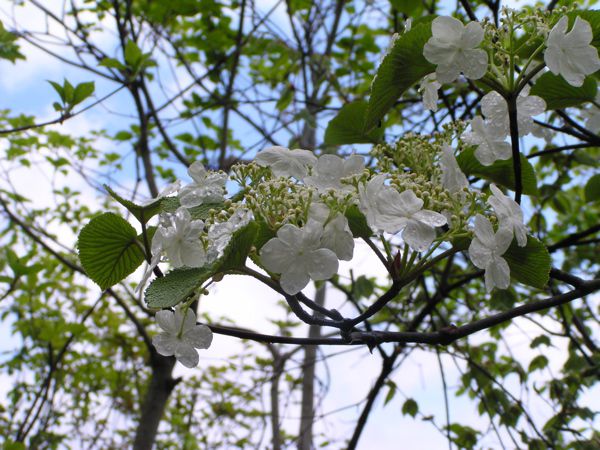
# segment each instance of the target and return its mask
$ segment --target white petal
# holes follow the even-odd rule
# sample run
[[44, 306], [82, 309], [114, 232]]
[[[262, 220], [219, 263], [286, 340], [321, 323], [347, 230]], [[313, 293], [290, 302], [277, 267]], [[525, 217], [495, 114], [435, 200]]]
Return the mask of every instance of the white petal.
[[197, 367], [199, 360], [199, 356], [197, 352], [192, 345], [189, 344], [182, 341], [179, 341], [176, 347], [175, 352], [175, 356], [178, 361], [186, 367], [190, 368]]
[[205, 349], [209, 348], [212, 342], [213, 338], [213, 334], [211, 330], [208, 326], [202, 324], [198, 324], [183, 334], [183, 340], [194, 347], [200, 349]]
[[430, 226], [416, 220], [408, 220], [407, 224], [402, 234], [402, 238], [409, 246], [413, 250], [420, 252], [426, 251], [430, 246], [435, 237], [435, 230]]
[[485, 277], [486, 288], [489, 293], [493, 288], [495, 286], [501, 289], [507, 289], [510, 285], [510, 270], [505, 258], [498, 257], [493, 259], [486, 268]]
[[299, 292], [309, 283], [310, 279], [309, 275], [305, 267], [301, 264], [297, 264], [295, 265], [291, 265], [286, 271], [282, 273], [280, 280], [280, 284], [283, 290], [288, 294], [293, 295]]
[[272, 238], [261, 248], [260, 253], [261, 262], [267, 270], [276, 273], [281, 273], [286, 271], [293, 263], [294, 254], [291, 251], [290, 247], [277, 238]]
[[477, 267], [481, 269], [485, 269], [492, 258], [492, 251], [488, 247], [484, 246], [480, 240], [476, 237], [472, 239], [472, 240], [468, 250], [469, 256], [473, 264]]
[[175, 335], [179, 332], [179, 323], [175, 321], [174, 312], [167, 310], [161, 310], [156, 313], [155, 316], [157, 322], [160, 327], [168, 333]]
[[314, 280], [325, 280], [330, 278], [337, 273], [339, 263], [335, 254], [331, 250], [324, 248], [311, 251], [309, 256], [310, 260], [307, 266], [309, 276]]
[[178, 339], [174, 336], [165, 332], [160, 334], [156, 335], [152, 338], [152, 343], [156, 349], [158, 353], [164, 356], [171, 356], [175, 354], [175, 350], [178, 343]]
[[433, 211], [427, 210], [422, 210], [415, 213], [412, 217], [417, 220], [428, 225], [433, 227], [437, 227], [445, 225], [447, 221], [446, 217], [439, 213]]

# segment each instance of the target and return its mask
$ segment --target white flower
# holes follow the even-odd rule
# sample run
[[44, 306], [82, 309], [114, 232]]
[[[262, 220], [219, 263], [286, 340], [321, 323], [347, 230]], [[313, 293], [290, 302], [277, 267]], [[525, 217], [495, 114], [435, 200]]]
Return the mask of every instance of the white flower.
[[214, 203], [223, 201], [225, 193], [225, 184], [227, 180], [227, 175], [223, 172], [208, 172], [200, 161], [196, 161], [188, 168], [188, 173], [194, 182], [187, 185], [182, 188], [179, 194], [180, 205], [189, 208], [200, 205], [204, 203]]
[[252, 213], [247, 209], [242, 207], [237, 209], [227, 221], [212, 224], [209, 228], [207, 233], [209, 244], [207, 261], [211, 263], [223, 255], [223, 253], [228, 244], [234, 232], [248, 224], [252, 218]]
[[[498, 93], [493, 91], [484, 96], [481, 101], [482, 112], [486, 120], [486, 126], [493, 129], [496, 136], [508, 136], [510, 133], [510, 126], [507, 101]], [[517, 120], [519, 136], [524, 136], [532, 132], [536, 125], [533, 120], [533, 116], [537, 116], [546, 110], [546, 103], [541, 97], [528, 95], [529, 89], [523, 89], [517, 99]]]
[[478, 79], [483, 77], [487, 71], [488, 57], [484, 50], [474, 48], [480, 45], [484, 37], [484, 31], [478, 22], [470, 22], [466, 26], [460, 21], [452, 17], [442, 16], [432, 20], [432, 36], [424, 46], [423, 55], [430, 63], [437, 65], [436, 70], [437, 80], [441, 83], [449, 83], [455, 80], [461, 72], [469, 79]]
[[402, 238], [412, 249], [420, 252], [427, 250], [435, 238], [435, 231], [434, 227], [441, 226], [448, 222], [442, 214], [428, 210], [422, 210], [423, 201], [416, 196], [412, 190], [407, 190], [400, 193], [390, 186], [384, 186], [385, 175], [381, 174], [374, 177], [364, 186], [359, 187], [360, 209], [365, 215], [370, 227], [394, 234], [403, 230]]
[[452, 193], [461, 192], [464, 188], [470, 186], [465, 175], [461, 170], [455, 157], [453, 149], [448, 145], [443, 145], [440, 160], [442, 171], [442, 186]]
[[277, 237], [270, 240], [261, 248], [260, 254], [261, 260], [266, 269], [272, 272], [281, 274], [280, 281], [281, 286], [287, 294], [293, 295], [299, 292], [307, 285], [310, 280], [325, 280], [331, 278], [338, 270], [338, 260], [334, 252], [329, 249], [321, 247], [322, 226], [316, 221], [309, 221], [302, 229], [290, 224], [285, 224], [277, 231]]
[[429, 110], [434, 112], [437, 111], [438, 91], [442, 84], [438, 82], [435, 74], [429, 74], [423, 78], [423, 79], [418, 90], [418, 92], [422, 94], [424, 107]]
[[286, 177], [292, 176], [300, 180], [306, 176], [308, 171], [308, 167], [312, 167], [316, 163], [317, 159], [311, 151], [298, 149], [290, 150], [286, 148], [278, 146], [274, 146], [263, 150], [256, 155], [255, 162], [259, 165], [265, 167], [270, 167], [275, 176]]
[[492, 183], [490, 187], [493, 195], [488, 198], [488, 202], [493, 208], [500, 222], [500, 227], [509, 229], [513, 233], [517, 240], [518, 245], [523, 248], [527, 243], [527, 232], [526, 227], [523, 221], [523, 212], [520, 205], [512, 199], [504, 194]]
[[600, 69], [600, 60], [597, 49], [590, 44], [593, 38], [591, 25], [586, 20], [576, 17], [572, 30], [567, 34], [568, 16], [563, 16], [550, 31], [546, 43], [547, 47], [544, 54], [544, 60], [550, 71], [556, 75], [561, 75], [570, 85], [578, 87], [582, 86], [586, 75], [590, 75]]
[[485, 270], [485, 283], [487, 291], [490, 292], [495, 286], [501, 289], [505, 289], [509, 287], [510, 283], [510, 269], [507, 262], [502, 256], [509, 247], [513, 237], [512, 232], [506, 228], [500, 228], [495, 234], [489, 220], [478, 213], [475, 218], [474, 237], [468, 250], [470, 259], [476, 267]]
[[314, 186], [320, 191], [324, 191], [330, 189], [334, 189], [342, 191], [348, 191], [354, 189], [349, 185], [343, 185], [340, 179], [361, 173], [365, 167], [364, 158], [358, 155], [352, 155], [345, 160], [335, 155], [326, 154], [319, 157], [315, 165], [312, 169], [311, 175], [304, 177], [303, 181], [308, 185]]
[[213, 337], [212, 332], [208, 326], [201, 324], [196, 324], [196, 315], [190, 308], [185, 311], [176, 308], [175, 312], [167, 310], [162, 310], [156, 313], [156, 319], [158, 324], [164, 331], [153, 337], [152, 342], [158, 353], [164, 356], [170, 356], [174, 355], [178, 361], [188, 368], [192, 368], [198, 365], [199, 357], [196, 349], [206, 349], [210, 347]]
[[158, 200], [178, 192], [181, 187], [181, 180], [177, 180], [174, 182], [169, 184], [159, 193], [157, 197], [148, 199], [140, 203], [140, 206], [148, 206], [154, 203]]
[[348, 261], [352, 259], [354, 247], [354, 239], [349, 227], [347, 219], [343, 214], [338, 212], [333, 218], [330, 218], [330, 210], [325, 204], [316, 202], [311, 204], [310, 208], [308, 222], [315, 221], [323, 226], [323, 233], [320, 241], [321, 247], [329, 249], [335, 253], [338, 259]]
[[510, 158], [512, 153], [511, 145], [505, 141], [505, 134], [498, 134], [497, 129], [491, 126], [479, 116], [471, 120], [471, 132], [465, 133], [462, 137], [463, 141], [470, 145], [477, 145], [475, 152], [475, 156], [480, 163], [485, 166], [489, 166], [497, 160], [505, 160]]
[[168, 259], [174, 267], [201, 267], [205, 265], [207, 261], [206, 253], [200, 237], [204, 229], [204, 222], [201, 220], [191, 220], [191, 216], [188, 210], [181, 206], [174, 214], [161, 215], [161, 223], [156, 231], [152, 241], [152, 251], [153, 255], [165, 253]]

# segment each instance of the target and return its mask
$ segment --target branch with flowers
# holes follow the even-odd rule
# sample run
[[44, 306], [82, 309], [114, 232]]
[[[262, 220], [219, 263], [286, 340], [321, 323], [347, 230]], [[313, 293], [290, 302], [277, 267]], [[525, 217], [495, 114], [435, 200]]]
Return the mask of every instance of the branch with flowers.
[[[394, 39], [373, 80], [370, 100], [345, 104], [324, 133], [328, 145], [374, 143], [368, 159], [358, 154], [339, 155], [278, 147], [264, 149], [252, 160], [232, 166], [231, 173], [208, 171], [199, 160], [189, 166], [190, 183], [176, 182], [151, 201], [139, 205], [123, 198], [107, 187], [108, 193], [139, 221], [141, 234], [119, 215], [105, 212], [81, 229], [78, 246], [83, 267], [103, 290], [122, 280], [146, 261], [147, 269], [137, 289], [143, 289], [154, 273], [156, 277], [144, 291], [148, 307], [157, 310], [156, 320], [163, 331], [152, 339], [159, 354], [174, 357], [189, 368], [198, 364], [197, 350], [209, 347], [215, 333], [264, 342], [325, 345], [377, 345], [383, 342], [446, 344], [525, 314], [557, 306], [599, 290], [600, 279], [583, 280], [555, 269], [545, 243], [533, 236], [524, 221], [523, 196], [536, 196], [539, 189], [534, 170], [519, 140], [531, 134], [552, 143], [554, 130], [533, 119], [545, 112], [591, 104], [589, 123], [597, 123], [596, 82], [592, 75], [600, 69], [596, 37], [600, 35], [600, 11], [518, 12], [506, 9], [498, 27], [488, 21], [463, 23], [454, 17], [421, 18]], [[372, 329], [367, 323], [439, 264], [460, 253], [484, 280], [487, 293], [517, 285], [543, 290], [550, 277], [573, 286], [571, 290], [458, 326], [452, 325], [430, 332]], [[212, 283], [225, 282], [229, 274], [251, 276], [284, 297], [291, 311], [304, 323], [336, 329], [340, 336], [314, 339], [267, 335], [223, 326], [197, 323], [195, 306]], [[444, 131], [431, 135], [408, 133], [392, 143], [383, 142], [385, 116], [406, 91], [418, 83], [425, 110], [438, 111], [438, 90], [466, 83], [481, 95], [481, 114], [468, 122], [445, 120]], [[377, 257], [387, 284], [362, 312], [350, 318], [316, 303], [301, 292], [311, 283], [337, 283], [341, 261], [352, 261], [357, 240], [363, 240]], [[228, 195], [226, 185], [228, 179], [236, 185]], [[147, 225], [158, 214], [158, 225]], [[172, 268], [163, 275], [166, 263]]]

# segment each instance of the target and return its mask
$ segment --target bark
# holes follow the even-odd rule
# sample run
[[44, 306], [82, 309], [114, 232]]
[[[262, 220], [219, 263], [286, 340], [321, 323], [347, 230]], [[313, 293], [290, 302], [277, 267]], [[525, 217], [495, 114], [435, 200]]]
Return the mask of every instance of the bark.
[[[313, 439], [314, 407], [314, 393], [315, 375], [317, 346], [306, 346], [304, 351], [305, 355], [303, 366], [302, 396], [301, 411], [301, 418], [298, 443], [298, 450], [311, 450], [313, 447]], [[318, 289], [315, 297], [315, 301], [318, 305], [323, 306], [325, 302], [325, 286], [323, 285]], [[321, 327], [317, 325], [311, 325], [309, 329], [309, 338], [320, 338]]]
[[172, 371], [175, 364], [175, 357], [166, 357], [156, 354], [152, 354], [151, 359], [152, 374], [142, 407], [140, 421], [136, 433], [133, 450], [151, 450], [154, 444], [160, 422], [163, 416], [170, 395], [178, 381], [172, 377]]

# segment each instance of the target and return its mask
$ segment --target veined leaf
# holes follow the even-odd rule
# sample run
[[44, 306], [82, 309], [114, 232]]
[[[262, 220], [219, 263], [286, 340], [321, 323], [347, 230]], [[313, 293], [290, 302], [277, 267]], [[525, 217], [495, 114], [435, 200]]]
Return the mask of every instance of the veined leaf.
[[110, 195], [112, 197], [134, 215], [139, 222], [145, 224], [155, 215], [161, 211], [161, 201], [165, 199], [158, 199], [150, 204], [146, 205], [138, 205], [122, 197], [112, 190], [108, 185], [104, 185], [104, 187]]
[[503, 256], [506, 260], [510, 268], [511, 277], [524, 284], [541, 289], [547, 284], [551, 267], [551, 258], [545, 246], [537, 239], [529, 235], [526, 247], [519, 247], [514, 239], [508, 250]]
[[365, 132], [365, 121], [368, 105], [366, 101], [359, 100], [345, 105], [341, 108], [336, 117], [331, 120], [328, 125], [325, 133], [324, 142], [328, 145], [340, 145], [358, 143], [378, 143], [381, 139], [384, 132], [383, 128], [376, 128], [369, 132]]
[[600, 174], [596, 174], [589, 179], [585, 186], [584, 193], [585, 191], [585, 198], [586, 202], [592, 202], [600, 200]]
[[435, 71], [435, 66], [427, 61], [423, 55], [423, 47], [432, 35], [430, 22], [416, 24], [412, 29], [395, 39], [383, 60], [372, 83], [364, 130], [368, 132], [377, 126], [384, 116], [407, 89], [426, 75]]
[[548, 110], [577, 106], [583, 103], [593, 101], [596, 96], [598, 87], [596, 80], [591, 77], [587, 77], [581, 87], [575, 87], [566, 82], [562, 76], [553, 75], [550, 71], [542, 75], [531, 89], [530, 94], [538, 96], [545, 100]]
[[186, 300], [195, 293], [198, 288], [214, 274], [214, 269], [212, 265], [201, 268], [180, 268], [172, 270], [163, 277], [155, 279], [145, 291], [145, 300], [150, 308], [167, 308], [172, 307]]
[[138, 268], [144, 259], [144, 254], [138, 243], [136, 230], [123, 218], [113, 213], [105, 213], [91, 220], [80, 232], [78, 240], [79, 257], [83, 267], [92, 280], [98, 284], [102, 289], [106, 289], [122, 280]]
[[[457, 161], [462, 171], [466, 174], [480, 177], [486, 179], [513, 190], [515, 189], [515, 182], [513, 164], [512, 158], [505, 160], [499, 160], [489, 166], [484, 166], [475, 158], [475, 147], [470, 147], [458, 154]], [[521, 154], [521, 168], [522, 192], [526, 195], [537, 195], [538, 191], [536, 177], [533, 167], [525, 157]]]

